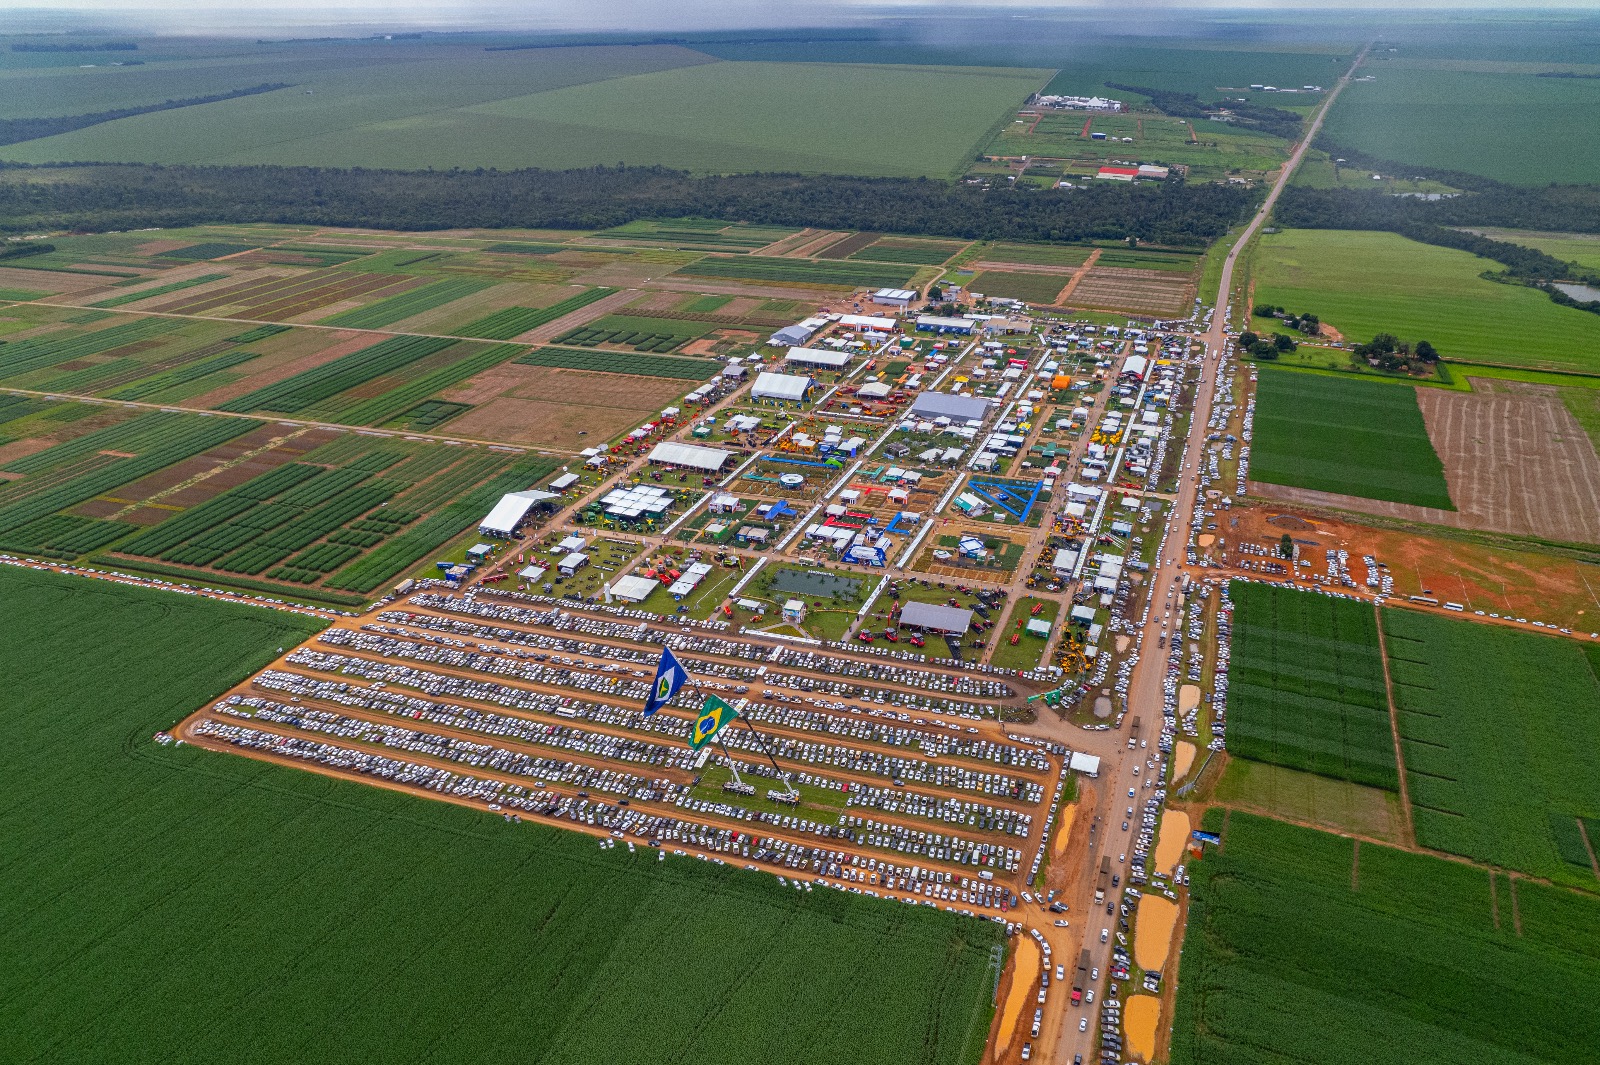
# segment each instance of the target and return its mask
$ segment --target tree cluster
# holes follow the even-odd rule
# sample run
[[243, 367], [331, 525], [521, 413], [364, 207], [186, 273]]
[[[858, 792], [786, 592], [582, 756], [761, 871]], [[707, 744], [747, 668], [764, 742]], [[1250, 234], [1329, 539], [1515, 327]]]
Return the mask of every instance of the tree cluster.
[[1292, 353], [1298, 349], [1298, 344], [1293, 337], [1283, 333], [1275, 333], [1270, 336], [1262, 336], [1252, 331], [1244, 331], [1238, 338], [1238, 345], [1242, 352], [1260, 360], [1272, 360], [1278, 358], [1281, 354]]
[[1206, 246], [1248, 217], [1260, 193], [1237, 186], [1170, 182], [1157, 186], [1110, 183], [1078, 190], [983, 189], [931, 180], [786, 174], [753, 174], [701, 177], [660, 167], [600, 167], [570, 170], [486, 170], [412, 171], [260, 166], [168, 166], [133, 164], [65, 164], [34, 167], [0, 164], [0, 231], [25, 232], [54, 229], [104, 230], [226, 222], [267, 222], [424, 230], [464, 227], [606, 228], [641, 219], [693, 216], [772, 225], [879, 231], [967, 238], [1042, 241], [1123, 240], [1133, 235], [1142, 243], [1194, 247]]
[[1426, 340], [1419, 340], [1414, 346], [1388, 333], [1380, 333], [1367, 343], [1355, 346], [1351, 352], [1351, 361], [1359, 366], [1364, 364], [1383, 370], [1418, 375], [1433, 374], [1440, 357], [1433, 345]]
[[54, 244], [31, 242], [2, 242], [0, 246], [0, 260], [13, 259], [50, 252], [55, 250]]
[[1279, 320], [1288, 327], [1308, 336], [1318, 336], [1321, 332], [1320, 318], [1316, 315], [1309, 313], [1295, 315], [1288, 312], [1284, 307], [1258, 303], [1253, 309], [1254, 316]]

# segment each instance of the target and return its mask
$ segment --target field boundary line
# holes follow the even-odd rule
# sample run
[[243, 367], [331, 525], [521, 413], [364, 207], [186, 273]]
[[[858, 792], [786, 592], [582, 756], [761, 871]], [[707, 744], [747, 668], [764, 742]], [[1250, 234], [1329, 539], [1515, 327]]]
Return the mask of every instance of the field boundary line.
[[1597, 880], [1600, 880], [1600, 860], [1597, 859], [1593, 844], [1587, 832], [1586, 826], [1582, 818], [1574, 818], [1578, 827], [1579, 834], [1589, 855], [1591, 867]]
[[1100, 257], [1102, 252], [1102, 248], [1096, 247], [1090, 253], [1083, 264], [1076, 271], [1057, 295], [1054, 303], [1058, 306], [1065, 305], [1070, 296]]
[[1394, 686], [1390, 670], [1386, 639], [1383, 626], [1381, 608], [1375, 605], [1373, 609], [1384, 679], [1402, 810], [1402, 844], [1415, 850], [1416, 842], [1413, 814], [1402, 751]]

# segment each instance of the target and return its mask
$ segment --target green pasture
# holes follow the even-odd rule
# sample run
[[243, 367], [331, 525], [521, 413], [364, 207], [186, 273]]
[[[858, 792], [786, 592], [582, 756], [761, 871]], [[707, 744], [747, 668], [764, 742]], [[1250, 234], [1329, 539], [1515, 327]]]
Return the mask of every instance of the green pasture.
[[1535, 186], [1551, 183], [1593, 183], [1600, 172], [1600, 124], [1593, 120], [1600, 103], [1600, 80], [1541, 78], [1532, 73], [1501, 73], [1432, 69], [1396, 60], [1368, 65], [1362, 72], [1376, 75], [1375, 81], [1352, 83], [1336, 102], [1321, 131], [1335, 144], [1400, 162], [1474, 173], [1512, 184]]
[[1600, 271], [1600, 235], [1588, 234], [1549, 233], [1534, 231], [1486, 228], [1472, 230], [1492, 239], [1509, 242], [1533, 248], [1568, 262], [1573, 262], [1589, 270]]
[[1413, 342], [1426, 338], [1451, 362], [1481, 362], [1547, 370], [1600, 371], [1600, 316], [1556, 305], [1541, 291], [1483, 280], [1481, 272], [1502, 270], [1499, 264], [1461, 251], [1422, 244], [1391, 233], [1333, 230], [1289, 230], [1260, 236], [1253, 258], [1254, 302], [1282, 305], [1294, 313], [1310, 312], [1340, 331], [1350, 343], [1361, 343], [1384, 331]]
[[1600, 1014], [1589, 1005], [1600, 991], [1600, 899], [1458, 863], [1247, 815], [1213, 808], [1204, 827], [1223, 831], [1224, 844], [1189, 865], [1191, 892], [1181, 958], [1170, 1057], [1172, 1064], [1293, 1062], [1297, 1065], [1403, 1065], [1423, 1061], [1470, 1065], [1518, 1065], [1583, 1060], [1600, 1039]]
[[1440, 460], [1432, 447], [1413, 389], [1379, 382], [1263, 368], [1259, 374], [1250, 475], [1256, 481], [1453, 511]]
[[[451, 1060], [703, 1062], [880, 1060], [959, 1065], [979, 1060], [992, 1010], [989, 953], [1002, 937], [994, 924], [829, 891], [799, 892], [763, 875], [658, 855], [654, 849], [596, 851], [593, 839], [454, 805], [191, 747], [158, 746], [152, 736], [314, 632], [317, 623], [287, 614], [8, 568], [0, 572], [8, 638], [0, 642], [0, 665], [15, 684], [3, 719], [0, 910], [7, 932], [6, 965], [0, 968], [0, 1014], [10, 1059], [121, 1062], [438, 1061], [443, 1038]], [[868, 997], [858, 990], [862, 957], [881, 967]]]

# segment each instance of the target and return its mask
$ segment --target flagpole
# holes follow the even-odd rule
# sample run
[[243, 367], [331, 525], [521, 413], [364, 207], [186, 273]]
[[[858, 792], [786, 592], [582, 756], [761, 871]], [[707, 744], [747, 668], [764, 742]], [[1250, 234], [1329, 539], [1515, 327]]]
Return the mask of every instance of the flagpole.
[[[776, 760], [764, 736], [752, 724], [741, 707], [737, 717], [744, 722], [758, 742], [771, 763], [779, 780], [786, 786], [788, 796], [798, 797], [799, 793]], [[708, 697], [695, 677], [685, 667], [686, 684], [693, 687], [697, 694], [703, 699]], [[723, 743], [724, 754], [728, 754], [724, 743]], [[733, 759], [729, 756], [731, 769]], [[737, 781], [737, 770], [734, 775]]]

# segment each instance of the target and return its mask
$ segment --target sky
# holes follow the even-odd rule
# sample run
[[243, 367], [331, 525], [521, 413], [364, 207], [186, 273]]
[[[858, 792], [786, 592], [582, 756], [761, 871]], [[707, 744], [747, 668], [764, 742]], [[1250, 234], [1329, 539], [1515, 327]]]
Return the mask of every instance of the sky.
[[[935, 13], [923, 0], [792, 0], [778, 5], [769, 0], [401, 0], [231, 0], [0, 0], [7, 28], [24, 32], [60, 28], [86, 18], [98, 27], [147, 32], [250, 34], [266, 29], [328, 30], [403, 29], [615, 30], [643, 31], [828, 25], [880, 17]], [[1497, 9], [1529, 12], [1538, 9], [1598, 9], [1600, 0], [1540, 0], [1535, 4], [1490, 0], [1346, 0], [1331, 4], [1314, 0], [944, 0], [937, 14], [1028, 13], [1061, 15], [1075, 12], [1160, 19], [1182, 12], [1231, 10], [1300, 12], [1326, 14], [1344, 10], [1393, 12], [1399, 9]]]

